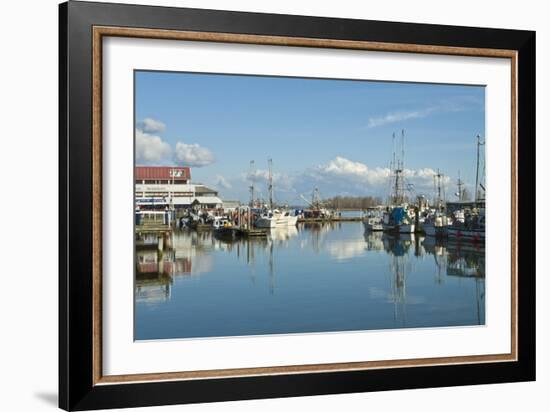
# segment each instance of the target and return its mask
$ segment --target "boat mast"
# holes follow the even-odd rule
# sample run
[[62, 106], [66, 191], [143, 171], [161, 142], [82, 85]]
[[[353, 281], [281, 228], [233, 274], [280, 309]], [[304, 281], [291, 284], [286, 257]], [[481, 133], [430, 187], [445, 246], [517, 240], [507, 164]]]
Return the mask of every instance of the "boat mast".
[[402, 129], [401, 138], [401, 157], [399, 170], [400, 174], [400, 204], [404, 203], [405, 192], [404, 171], [405, 142], [405, 134], [404, 129]]
[[397, 173], [396, 156], [395, 137], [395, 133], [396, 132], [392, 133], [392, 142], [393, 156], [390, 169], [391, 169], [393, 176], [394, 174], [395, 181], [393, 190], [393, 194], [390, 198], [390, 203], [391, 205], [397, 203]]
[[[476, 177], [475, 196], [475, 200], [477, 203], [480, 197], [479, 194], [480, 181], [479, 183], [479, 176], [480, 156], [480, 146], [486, 145], [485, 144], [485, 142], [481, 142], [481, 138], [479, 134], [477, 136], [477, 152], [476, 173]], [[482, 184], [481, 187], [483, 187]]]
[[250, 193], [250, 207], [254, 207], [254, 194], [255, 189], [254, 185], [255, 173], [255, 161], [251, 159], [250, 164], [250, 173], [249, 171], [251, 183], [249, 187]]
[[460, 177], [460, 169], [458, 172], [457, 188], [458, 186], [458, 195], [459, 201], [462, 201], [463, 199], [463, 190], [462, 188], [464, 184], [463, 183]]
[[272, 160], [270, 157], [268, 160], [268, 168], [269, 172], [268, 177], [268, 182], [269, 202], [269, 206], [270, 210], [273, 210], [273, 186], [272, 165]]
[[434, 183], [436, 195], [436, 201], [437, 209], [441, 210], [442, 208], [442, 197], [441, 184], [443, 176], [440, 172], [439, 168], [438, 170], [437, 168], [437, 173], [434, 177]]
[[404, 163], [404, 129], [402, 129], [401, 142], [401, 157], [396, 160], [395, 147], [395, 132], [393, 135], [394, 148], [393, 159], [393, 164], [395, 176], [394, 191], [393, 200], [394, 204], [399, 205], [404, 202], [404, 183], [403, 179]]
[[315, 187], [312, 196], [312, 201], [311, 203], [314, 210], [316, 210], [320, 209], [320, 196], [318, 187]]

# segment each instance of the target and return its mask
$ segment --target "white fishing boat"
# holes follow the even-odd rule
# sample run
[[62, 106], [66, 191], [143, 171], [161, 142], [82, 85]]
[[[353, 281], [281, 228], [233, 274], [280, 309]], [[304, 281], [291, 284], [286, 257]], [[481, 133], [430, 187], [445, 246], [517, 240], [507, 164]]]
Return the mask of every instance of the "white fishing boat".
[[258, 228], [273, 228], [287, 226], [296, 226], [297, 224], [298, 216], [294, 216], [290, 211], [275, 209], [273, 199], [273, 183], [272, 164], [272, 160], [268, 159], [269, 172], [268, 179], [269, 208], [265, 211], [255, 220], [254, 225]]
[[383, 222], [383, 216], [380, 210], [376, 210], [371, 210], [365, 215], [363, 219], [363, 223], [365, 230], [374, 232], [377, 231], [384, 231]]
[[382, 221], [382, 219], [378, 217], [368, 217], [363, 220], [363, 223], [366, 230], [371, 231], [383, 231], [384, 229]]
[[281, 211], [277, 209], [273, 211], [269, 210], [261, 215], [254, 223], [256, 227], [261, 228], [272, 228], [288, 226], [296, 226], [298, 218], [297, 216], [292, 216], [289, 211]]
[[436, 214], [427, 216], [421, 226], [426, 236], [437, 237], [446, 237], [448, 234], [449, 219], [445, 216], [437, 213]]

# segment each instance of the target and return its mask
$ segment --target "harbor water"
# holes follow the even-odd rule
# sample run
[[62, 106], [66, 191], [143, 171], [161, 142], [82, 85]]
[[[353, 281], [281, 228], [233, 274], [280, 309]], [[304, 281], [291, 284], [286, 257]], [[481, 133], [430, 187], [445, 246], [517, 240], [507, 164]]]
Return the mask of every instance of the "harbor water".
[[301, 223], [296, 227], [274, 229], [264, 238], [225, 241], [217, 238], [212, 231], [173, 230], [162, 242], [162, 248], [157, 247], [154, 236], [146, 235], [137, 241], [135, 292], [135, 339], [140, 340], [237, 336], [278, 334], [485, 325], [485, 250], [481, 244], [442, 241], [420, 235], [389, 235], [378, 232], [365, 232], [362, 222], [342, 222], [338, 223]]

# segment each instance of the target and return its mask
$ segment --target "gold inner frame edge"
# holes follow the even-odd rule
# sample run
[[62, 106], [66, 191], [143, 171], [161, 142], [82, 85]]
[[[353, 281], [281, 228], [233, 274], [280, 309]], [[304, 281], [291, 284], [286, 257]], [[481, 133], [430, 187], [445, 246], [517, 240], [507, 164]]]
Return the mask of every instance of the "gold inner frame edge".
[[[517, 190], [518, 186], [517, 163], [517, 52], [513, 50], [378, 42], [241, 34], [100, 26], [93, 26], [92, 56], [92, 187], [93, 193], [92, 232], [93, 320], [93, 381], [94, 385], [176, 380], [213, 379], [220, 378], [287, 374], [314, 373], [422, 366], [430, 366], [517, 361], [518, 344], [517, 327], [517, 249]], [[102, 253], [102, 41], [105, 36], [119, 37], [215, 42], [298, 47], [309, 47], [374, 51], [500, 58], [507, 58], [511, 60], [511, 142], [512, 146], [511, 161], [512, 204], [511, 275], [511, 354], [498, 354], [391, 360], [267, 367], [241, 368], [212, 370], [150, 373], [123, 375], [103, 375], [102, 370]]]

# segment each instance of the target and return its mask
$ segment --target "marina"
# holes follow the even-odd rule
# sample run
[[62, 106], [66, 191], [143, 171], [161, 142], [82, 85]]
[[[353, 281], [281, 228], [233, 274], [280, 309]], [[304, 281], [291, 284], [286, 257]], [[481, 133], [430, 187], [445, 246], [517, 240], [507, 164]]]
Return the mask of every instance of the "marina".
[[[151, 230], [152, 226], [147, 221], [162, 221], [158, 230], [168, 227], [189, 228], [198, 231], [214, 231], [227, 237], [252, 236], [265, 236], [265, 230], [281, 227], [295, 227], [298, 223], [347, 222], [362, 222], [367, 231], [406, 234], [419, 233], [440, 238], [462, 238], [482, 243], [485, 238], [485, 197], [484, 172], [480, 173], [480, 148], [485, 145], [478, 134], [477, 138], [477, 156], [475, 192], [475, 201], [469, 201], [459, 171], [457, 183], [457, 201], [447, 201], [444, 195], [444, 175], [438, 170], [433, 176], [434, 186], [433, 201], [428, 200], [425, 194], [417, 192], [413, 184], [407, 182], [405, 176], [405, 131], [402, 130], [400, 155], [396, 154], [396, 138], [394, 133], [392, 138], [393, 150], [389, 176], [390, 190], [386, 204], [381, 203], [361, 210], [359, 214], [353, 214], [353, 210], [331, 208], [321, 199], [318, 187], [313, 189], [311, 201], [300, 195], [307, 207], [299, 206], [277, 205], [274, 200], [272, 159], [268, 159], [268, 175], [266, 181], [268, 200], [255, 197], [257, 193], [254, 180], [249, 186], [250, 198], [248, 205], [230, 201], [230, 206], [219, 197], [217, 192], [201, 184], [191, 184], [190, 179], [190, 168], [138, 167], [136, 182], [136, 232]], [[255, 161], [250, 162], [250, 174], [254, 173]]]
[[[135, 339], [140, 340], [333, 332], [485, 325], [485, 255], [486, 209], [484, 88], [479, 86], [421, 84], [205, 74], [140, 72], [136, 76], [136, 165], [134, 174], [135, 298]], [[163, 119], [149, 117], [154, 113], [163, 113]]]

